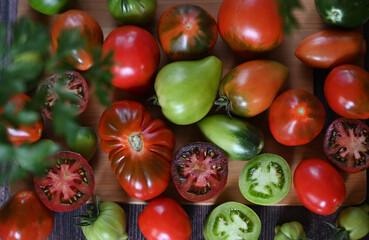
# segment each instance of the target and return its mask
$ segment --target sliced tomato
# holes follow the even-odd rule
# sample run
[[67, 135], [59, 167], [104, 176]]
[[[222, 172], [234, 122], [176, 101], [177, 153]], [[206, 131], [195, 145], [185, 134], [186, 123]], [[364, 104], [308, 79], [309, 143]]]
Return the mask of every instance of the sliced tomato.
[[79, 154], [73, 152], [63, 151], [64, 152], [59, 152], [49, 157], [49, 161], [55, 161], [55, 164], [47, 170], [44, 176], [34, 178], [34, 185], [36, 193], [45, 206], [54, 211], [61, 212], [71, 211], [80, 207], [89, 200], [93, 192], [95, 184], [95, 181], [92, 169], [86, 160]]

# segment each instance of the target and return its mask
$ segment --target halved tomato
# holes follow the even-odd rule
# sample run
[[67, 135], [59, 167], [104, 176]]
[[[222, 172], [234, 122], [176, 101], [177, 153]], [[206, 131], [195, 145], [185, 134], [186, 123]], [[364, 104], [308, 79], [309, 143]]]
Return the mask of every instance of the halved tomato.
[[51, 210], [58, 212], [64, 212], [73, 210], [79, 208], [89, 200], [94, 190], [95, 181], [91, 166], [88, 163], [81, 155], [73, 152], [63, 151], [50, 156], [48, 160], [56, 162], [55, 164], [47, 170], [43, 176], [34, 178], [34, 183], [35, 191], [42, 202]]

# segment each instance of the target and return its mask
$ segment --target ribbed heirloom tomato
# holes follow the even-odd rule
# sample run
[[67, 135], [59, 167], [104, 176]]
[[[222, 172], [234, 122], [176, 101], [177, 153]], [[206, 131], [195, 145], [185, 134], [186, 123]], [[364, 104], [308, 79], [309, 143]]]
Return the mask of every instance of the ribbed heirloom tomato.
[[220, 34], [223, 39], [231, 48], [236, 53], [241, 56], [246, 56], [250, 54], [250, 52], [261, 52], [268, 51], [278, 46], [282, 41], [284, 37], [283, 26], [283, 21], [280, 15], [277, 0], [224, 0], [219, 8], [218, 17], [218, 25]]
[[159, 63], [160, 57], [159, 47], [154, 37], [149, 32], [142, 28], [130, 25], [126, 25], [115, 29], [108, 35], [103, 44], [103, 51], [106, 55], [109, 51], [113, 51], [113, 59], [116, 64], [112, 66], [111, 71], [113, 75], [112, 84], [117, 87], [134, 94], [144, 94], [150, 87], [151, 79], [157, 68]]
[[110, 109], [105, 110], [100, 120], [98, 132], [101, 139], [101, 147], [104, 152], [109, 153], [109, 159], [111, 162], [111, 167], [123, 188], [131, 196], [143, 200], [151, 199], [161, 194], [167, 188], [170, 178], [170, 163], [172, 160], [173, 151], [175, 144], [175, 135], [167, 128], [162, 120], [158, 119], [153, 120], [152, 115], [145, 109], [143, 105], [137, 102], [126, 100], [113, 103]]

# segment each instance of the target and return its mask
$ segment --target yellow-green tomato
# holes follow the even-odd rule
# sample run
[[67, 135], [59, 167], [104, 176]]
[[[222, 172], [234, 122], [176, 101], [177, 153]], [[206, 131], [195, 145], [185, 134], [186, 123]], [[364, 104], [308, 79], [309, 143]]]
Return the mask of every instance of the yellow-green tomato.
[[345, 229], [348, 233], [350, 238], [350, 240], [355, 240], [360, 239], [367, 235], [369, 232], [369, 216], [368, 212], [365, 211], [366, 207], [349, 207], [345, 209], [341, 212], [341, 213], [337, 219], [336, 223], [337, 227]]
[[67, 144], [70, 150], [78, 153], [82, 155], [86, 160], [90, 161], [94, 155], [97, 149], [97, 137], [95, 132], [92, 128], [88, 127], [81, 127], [74, 133], [70, 135], [67, 139]]
[[218, 91], [219, 84], [222, 74], [222, 63], [216, 56], [209, 56], [199, 60], [189, 61], [181, 61], [173, 62], [163, 67], [159, 72], [156, 77], [154, 88], [156, 93], [159, 104], [165, 117], [172, 122], [178, 125], [186, 125], [194, 123], [205, 117], [212, 107]]
[[276, 226], [275, 229], [275, 235], [274, 240], [301, 240], [306, 239], [306, 234], [304, 230], [302, 225], [298, 222], [296, 221], [292, 221], [294, 222], [285, 223], [281, 226]]
[[124, 210], [117, 204], [113, 202], [101, 202], [99, 209], [100, 209], [99, 214], [96, 220], [90, 225], [86, 226], [82, 226], [82, 230], [87, 240], [123, 240], [128, 238], [126, 231], [126, 216]]

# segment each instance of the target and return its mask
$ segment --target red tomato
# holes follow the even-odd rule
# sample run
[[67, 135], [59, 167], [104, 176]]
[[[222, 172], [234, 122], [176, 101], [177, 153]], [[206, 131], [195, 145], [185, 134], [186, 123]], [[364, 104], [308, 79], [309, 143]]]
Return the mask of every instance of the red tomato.
[[226, 105], [227, 110], [242, 117], [252, 117], [259, 114], [268, 108], [278, 93], [286, 82], [289, 75], [289, 71], [287, 67], [277, 62], [269, 60], [252, 60], [244, 63], [231, 70], [222, 80], [219, 87], [220, 97], [215, 104], [218, 105]]
[[51, 28], [51, 32], [52, 48], [56, 52], [58, 48], [58, 40], [63, 30], [67, 30], [78, 29], [81, 31], [81, 36], [86, 40], [86, 44], [84, 48], [77, 51], [73, 51], [73, 55], [68, 59], [75, 67], [77, 69], [83, 71], [88, 70], [93, 64], [93, 52], [92, 54], [93, 47], [101, 46], [103, 39], [103, 33], [101, 28], [97, 21], [90, 15], [86, 12], [79, 10], [74, 9], [63, 13], [58, 16], [54, 22]]
[[218, 17], [218, 25], [220, 34], [224, 41], [239, 55], [244, 56], [249, 54], [249, 52], [261, 52], [268, 51], [278, 46], [282, 41], [284, 36], [283, 27], [283, 21], [279, 14], [278, 1], [274, 0], [224, 0], [219, 8]]
[[204, 57], [214, 46], [217, 40], [218, 33], [216, 21], [211, 14], [204, 9], [198, 6], [186, 4], [182, 4], [173, 6], [164, 11], [161, 16], [158, 23], [158, 37], [163, 51], [173, 60], [179, 60], [198, 59]]
[[[11, 124], [6, 122], [4, 124], [8, 138], [8, 139], [12, 144], [17, 146], [21, 145], [25, 143], [32, 143], [37, 141], [41, 138], [43, 131], [43, 122], [41, 118], [33, 124], [29, 125], [22, 125], [18, 127], [15, 127]], [[23, 108], [25, 104], [31, 100], [30, 97], [22, 93], [20, 93], [12, 96], [8, 101], [10, 103], [15, 105], [15, 112], [19, 112]], [[0, 112], [4, 111], [1, 108]]]
[[44, 206], [33, 191], [20, 191], [11, 197], [0, 209], [0, 239], [7, 240], [45, 240], [51, 234], [54, 224], [54, 213]]
[[269, 109], [269, 125], [272, 135], [279, 143], [290, 146], [293, 146], [305, 144], [311, 141], [322, 131], [325, 121], [325, 111], [323, 105], [316, 96], [304, 90], [296, 89], [292, 89], [286, 91], [276, 98]]
[[159, 63], [160, 57], [159, 47], [154, 37], [144, 29], [139, 27], [127, 25], [115, 29], [108, 35], [103, 44], [103, 51], [106, 55], [109, 51], [113, 51], [113, 59], [116, 63], [111, 69], [111, 71], [114, 76], [112, 80], [112, 84], [117, 87], [125, 90], [131, 93], [138, 94], [144, 94], [149, 88], [151, 83], [151, 79], [157, 68]]
[[335, 29], [328, 29], [330, 30], [325, 30], [312, 34], [302, 41], [294, 53], [299, 59], [310, 67], [319, 68], [330, 68], [346, 63], [352, 63], [364, 56], [366, 52], [366, 45], [365, 40], [361, 33], [356, 31], [339, 30]]
[[298, 197], [305, 207], [315, 213], [322, 215], [329, 215], [335, 212], [342, 204], [346, 195], [346, 190], [343, 178], [333, 166], [325, 160], [319, 159], [308, 159], [300, 162], [295, 170], [293, 179], [296, 192]]
[[36, 194], [46, 207], [54, 211], [61, 212], [65, 212], [74, 210], [80, 207], [88, 201], [92, 195], [95, 185], [95, 181], [92, 169], [88, 162], [80, 154], [67, 151], [62, 151], [50, 156], [49, 159], [56, 163], [54, 165], [48, 168], [43, 176], [34, 178], [34, 185]]
[[153, 120], [151, 115], [141, 103], [125, 100], [113, 103], [110, 109], [105, 110], [100, 120], [99, 125], [98, 132], [101, 139], [101, 146], [102, 150], [109, 154], [109, 158], [112, 168], [124, 190], [131, 196], [143, 200], [151, 199], [161, 194], [167, 188], [170, 178], [170, 164], [172, 160], [173, 151], [175, 144], [175, 136], [165, 125], [163, 121], [159, 119]]
[[324, 86], [324, 94], [328, 104], [334, 112], [343, 117], [357, 119], [369, 119], [369, 73], [362, 68], [354, 65], [347, 64], [345, 65], [341, 65], [333, 69], [326, 78]]
[[182, 207], [176, 202], [172, 199], [167, 197], [160, 197], [151, 201], [146, 207], [140, 214], [138, 220], [138, 224], [140, 229], [144, 236], [148, 240], [189, 240], [191, 236], [192, 232], [192, 225], [189, 217]]

